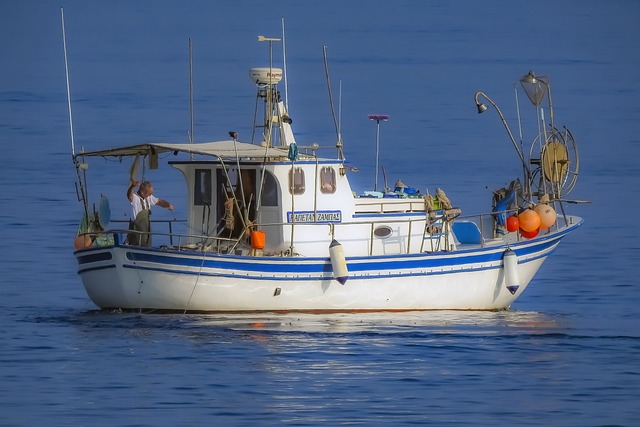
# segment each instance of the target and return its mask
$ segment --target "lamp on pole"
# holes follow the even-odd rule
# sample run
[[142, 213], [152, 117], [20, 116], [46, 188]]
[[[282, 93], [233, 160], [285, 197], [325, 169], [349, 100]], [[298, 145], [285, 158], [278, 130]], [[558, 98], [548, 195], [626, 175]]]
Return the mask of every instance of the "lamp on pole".
[[545, 76], [537, 76], [530, 70], [526, 75], [521, 78], [520, 82], [526, 94], [534, 106], [538, 107], [542, 101], [546, 92], [548, 97], [549, 107], [549, 112], [552, 129], [554, 129], [554, 120], [550, 86], [549, 78]]
[[376, 151], [375, 174], [375, 178], [374, 191], [377, 191], [378, 176], [379, 162], [379, 146], [380, 124], [381, 121], [388, 121], [389, 117], [388, 115], [378, 114], [372, 114], [368, 116], [371, 121], [376, 121], [377, 130], [376, 133]]
[[482, 92], [477, 92], [474, 98], [476, 102], [476, 106], [478, 109], [478, 114], [484, 113], [487, 109], [487, 106], [481, 102], [478, 98], [481, 96], [489, 102], [495, 108], [499, 115], [503, 125], [509, 135], [509, 138], [513, 144], [513, 146], [518, 154], [522, 163], [522, 167], [526, 173], [527, 179], [529, 176], [529, 167], [528, 167], [521, 150], [512, 134], [508, 124], [504, 117], [504, 116], [496, 104], [492, 99], [488, 97], [486, 93]]
[[527, 168], [525, 160], [522, 152], [518, 146], [506, 121], [501, 111], [494, 101], [488, 97], [485, 93], [480, 91], [475, 94], [475, 100], [476, 106], [478, 110], [478, 114], [485, 112], [488, 108], [485, 104], [480, 102], [479, 99], [480, 96], [484, 97], [497, 111], [513, 145], [517, 152], [522, 162], [525, 169]]
[[521, 149], [516, 142], [503, 114], [499, 108], [493, 100], [488, 97], [485, 93], [478, 91], [474, 97], [477, 109], [479, 114], [483, 113], [488, 109], [487, 105], [479, 101], [479, 97], [481, 96], [487, 100], [497, 111], [504, 126], [513, 145], [517, 152], [522, 164], [525, 181], [525, 190], [528, 195], [529, 188], [530, 172]]

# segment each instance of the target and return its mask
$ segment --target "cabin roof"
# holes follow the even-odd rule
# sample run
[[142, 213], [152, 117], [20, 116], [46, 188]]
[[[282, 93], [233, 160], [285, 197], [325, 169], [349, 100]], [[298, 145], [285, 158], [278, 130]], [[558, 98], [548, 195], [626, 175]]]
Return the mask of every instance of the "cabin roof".
[[[141, 155], [159, 154], [169, 152], [183, 152], [187, 153], [214, 157], [224, 159], [230, 159], [241, 158], [267, 160], [265, 159], [278, 160], [287, 160], [288, 148], [265, 147], [258, 145], [230, 140], [190, 144], [184, 143], [179, 144], [156, 142], [80, 153], [76, 156], [99, 157], [123, 157]], [[311, 159], [314, 157], [300, 153], [300, 159]]]

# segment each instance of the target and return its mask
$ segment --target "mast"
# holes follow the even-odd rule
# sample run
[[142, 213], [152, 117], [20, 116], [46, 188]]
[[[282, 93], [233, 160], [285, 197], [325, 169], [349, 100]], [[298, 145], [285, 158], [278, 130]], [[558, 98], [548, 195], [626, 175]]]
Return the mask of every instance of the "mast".
[[192, 47], [192, 39], [190, 38], [188, 39], [189, 57], [189, 96], [190, 102], [189, 100], [190, 108], [190, 133], [189, 137], [190, 143], [194, 143], [194, 121], [193, 98], [193, 61], [192, 52], [193, 54]]
[[338, 153], [338, 157], [340, 160], [344, 160], [343, 146], [341, 138], [340, 131], [335, 111], [332, 94], [328, 65], [327, 54], [327, 47], [326, 44], [323, 48], [323, 54], [325, 70], [325, 74], [328, 91], [330, 105], [337, 139], [336, 146]]
[[287, 76], [286, 55], [285, 32], [285, 20], [283, 16], [282, 21], [282, 36], [283, 58], [283, 75], [285, 91], [285, 105], [287, 113], [289, 112], [288, 95], [288, 85]]
[[86, 192], [81, 173], [80, 174], [80, 169], [86, 170], [87, 164], [79, 162], [75, 154], [75, 147], [73, 123], [70, 90], [69, 71], [67, 55], [66, 36], [64, 16], [64, 11], [61, 6], [61, 18], [63, 42], [63, 46], [65, 67], [66, 84], [70, 131], [71, 142], [72, 158], [75, 167], [78, 180], [77, 182], [76, 193], [78, 190], [78, 185], [80, 193], [78, 196], [79, 201], [83, 201], [84, 212], [88, 220], [89, 217], [89, 210]]
[[75, 148], [74, 135], [72, 113], [70, 90], [69, 71], [67, 55], [66, 34], [65, 30], [64, 11], [62, 7], [61, 8], [62, 34], [63, 38], [63, 44], [64, 56], [65, 68], [66, 84], [68, 107], [69, 120], [72, 155], [75, 162]]
[[[190, 38], [188, 39], [189, 57], [189, 98], [190, 122], [189, 141], [192, 145], [194, 142], [194, 119], [193, 96], [193, 66], [192, 43], [192, 39]], [[193, 160], [193, 153], [190, 154], [190, 159]]]
[[[267, 147], [273, 147], [273, 119], [274, 115], [278, 117], [278, 122], [282, 130], [281, 119], [278, 104], [278, 92], [276, 88], [277, 84], [281, 81], [283, 70], [273, 67], [273, 42], [282, 41], [281, 38], [258, 36], [258, 42], [269, 41], [269, 66], [267, 69], [257, 68], [250, 70], [252, 80], [259, 86], [259, 96], [265, 96], [265, 129], [264, 134]], [[281, 133], [281, 142], [282, 140], [282, 131]], [[264, 92], [260, 89], [264, 88]]]

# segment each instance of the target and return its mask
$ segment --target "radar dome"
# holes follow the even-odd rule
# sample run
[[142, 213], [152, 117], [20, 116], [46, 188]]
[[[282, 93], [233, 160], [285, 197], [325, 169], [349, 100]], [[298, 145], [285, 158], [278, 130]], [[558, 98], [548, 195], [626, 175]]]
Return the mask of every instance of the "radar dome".
[[275, 84], [279, 83], [282, 79], [283, 71], [279, 68], [275, 68], [264, 67], [260, 68], [254, 68], [250, 69], [250, 77], [253, 82], [257, 84]]

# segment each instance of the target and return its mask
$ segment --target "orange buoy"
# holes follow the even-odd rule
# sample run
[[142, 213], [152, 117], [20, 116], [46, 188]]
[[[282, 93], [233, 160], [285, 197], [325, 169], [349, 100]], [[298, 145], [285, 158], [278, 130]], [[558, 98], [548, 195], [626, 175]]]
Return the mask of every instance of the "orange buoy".
[[519, 214], [518, 217], [520, 229], [526, 232], [532, 232], [535, 230], [539, 229], [540, 225], [540, 217], [535, 211], [530, 209], [526, 209], [526, 210]]
[[506, 223], [506, 227], [508, 231], [509, 232], [513, 232], [518, 230], [520, 226], [519, 227], [519, 222], [518, 218], [514, 215], [507, 217]]
[[557, 218], [557, 214], [555, 210], [550, 206], [542, 203], [535, 206], [534, 211], [539, 215], [540, 219], [540, 230], [545, 230], [555, 224]]
[[79, 235], [75, 237], [74, 242], [74, 248], [77, 250], [83, 249], [91, 246], [92, 244], [91, 238], [89, 235], [85, 234], [86, 235]]
[[539, 229], [536, 229], [532, 231], [526, 231], [521, 228], [520, 231], [521, 236], [525, 238], [529, 239], [533, 238], [537, 236], [539, 232]]
[[250, 235], [251, 237], [251, 245], [252, 249], [256, 249], [259, 250], [264, 249], [265, 245], [266, 237], [266, 233], [263, 231], [252, 231]]

